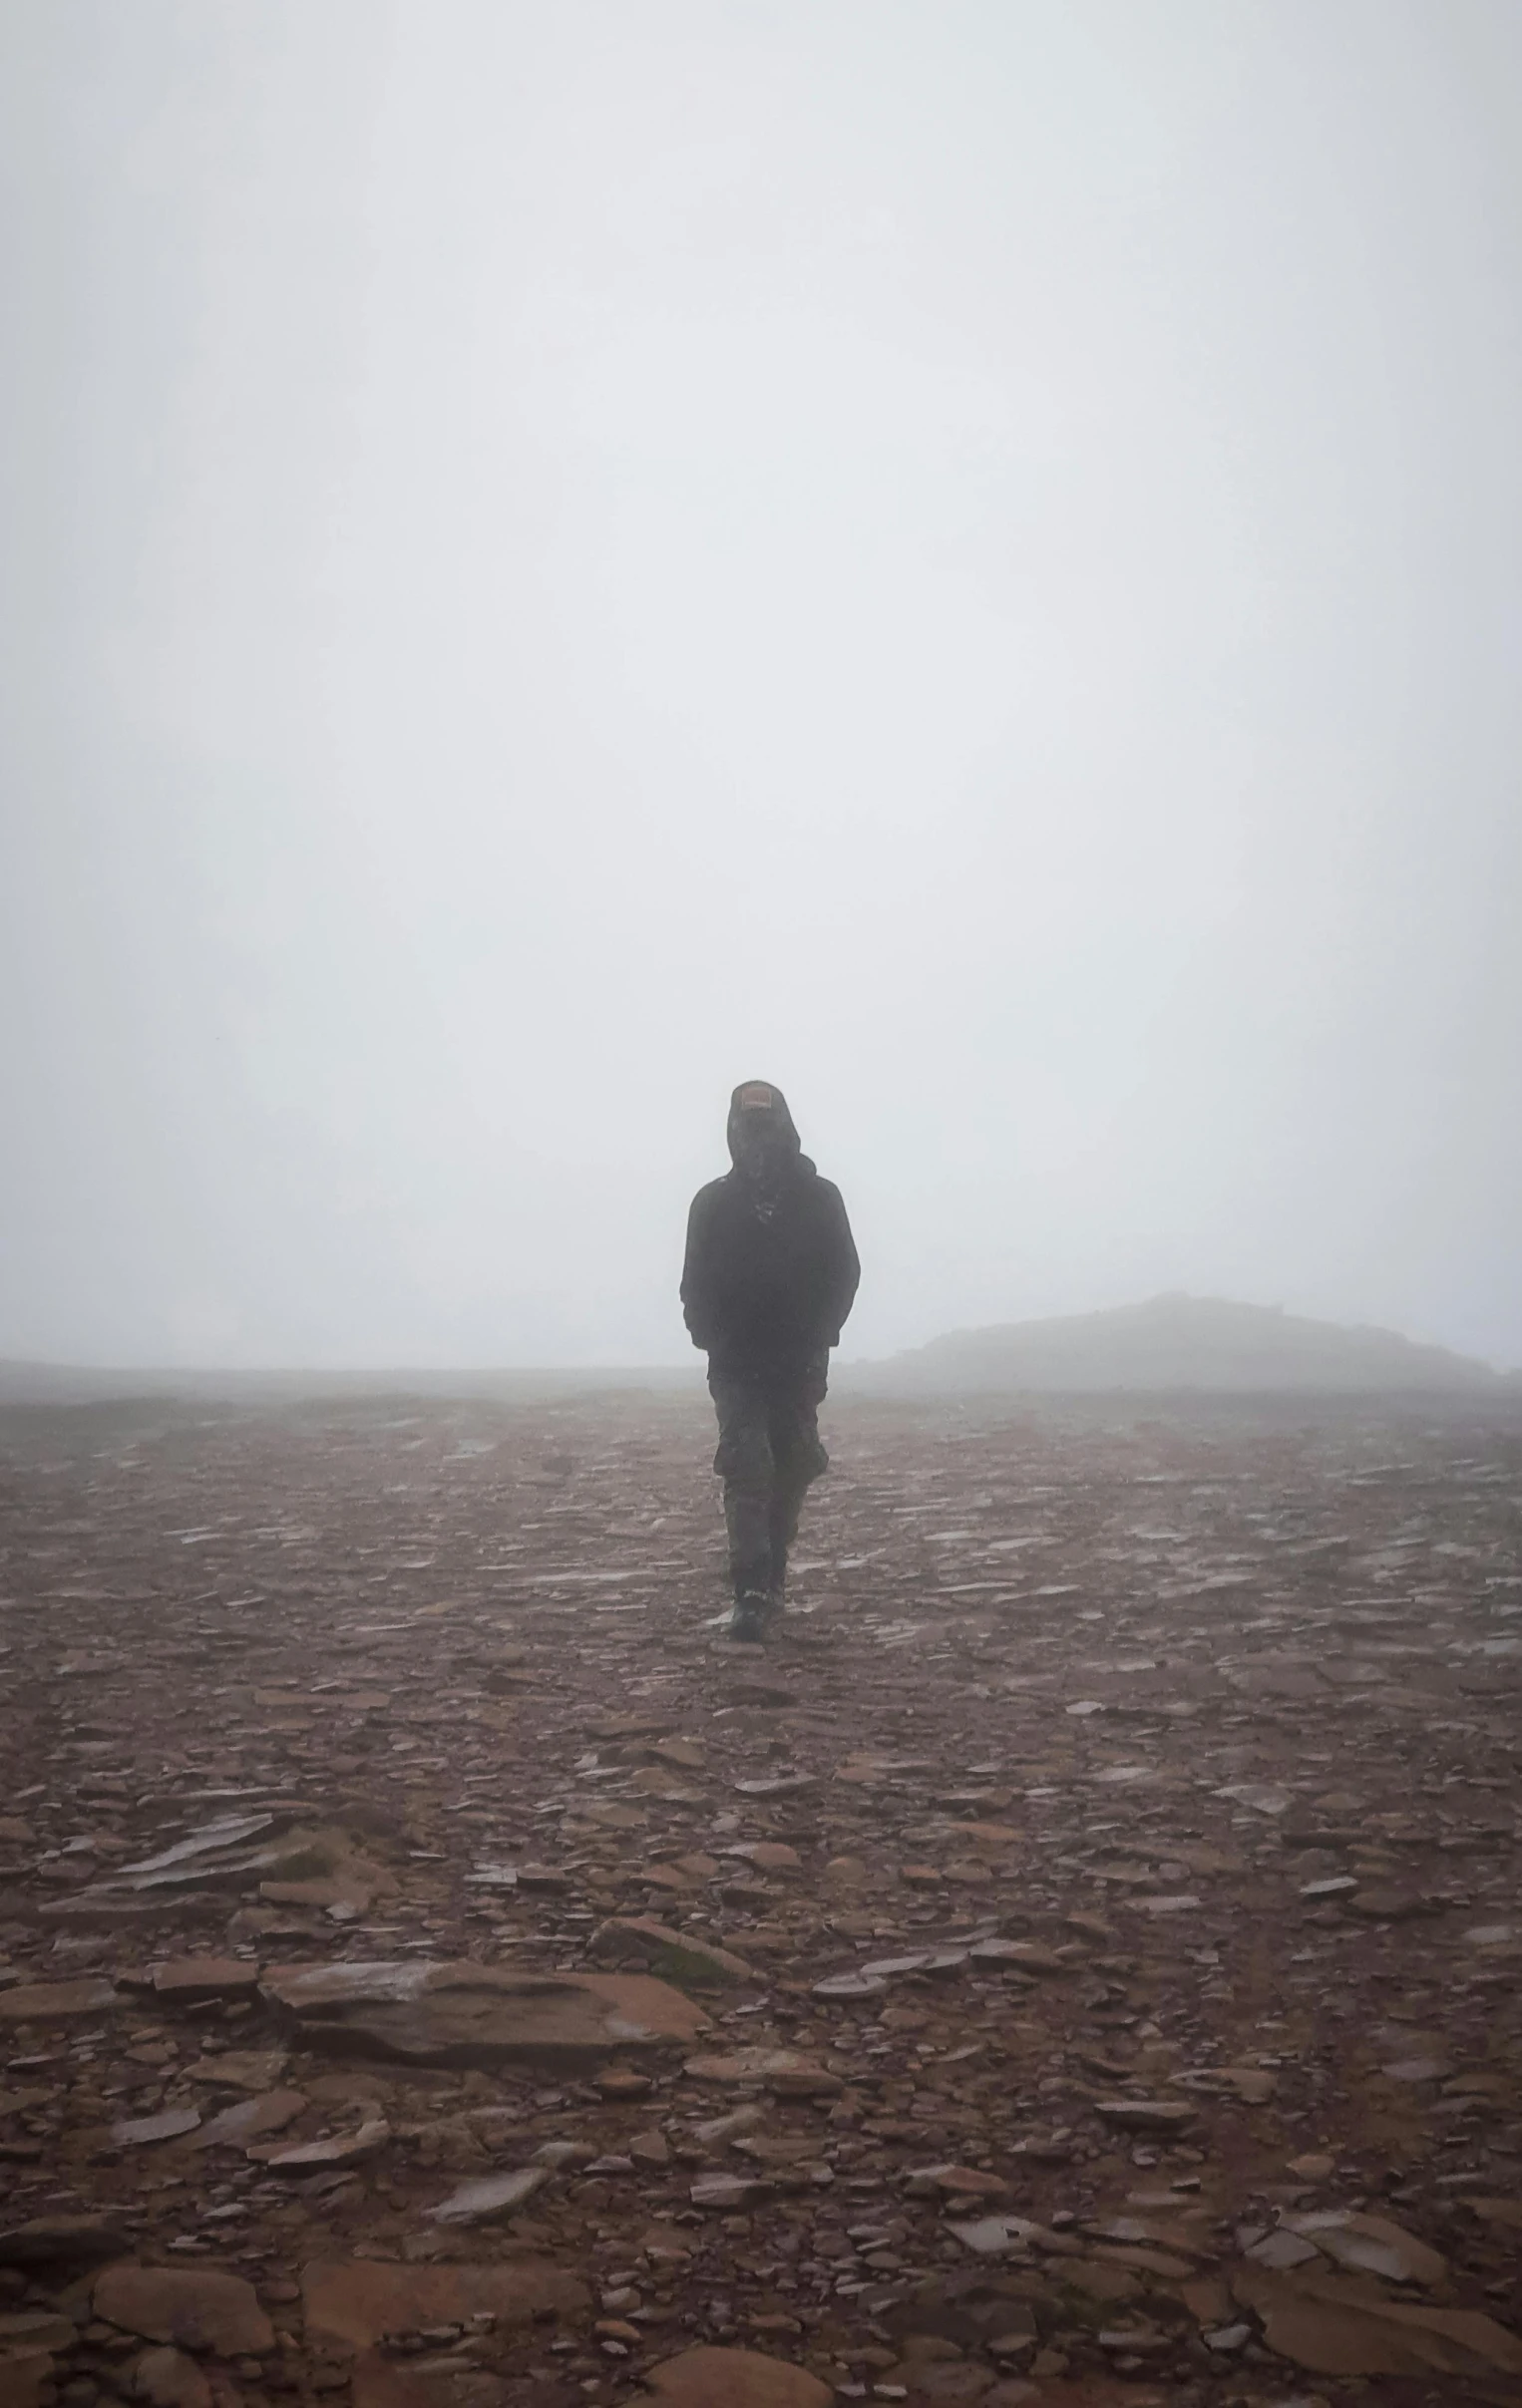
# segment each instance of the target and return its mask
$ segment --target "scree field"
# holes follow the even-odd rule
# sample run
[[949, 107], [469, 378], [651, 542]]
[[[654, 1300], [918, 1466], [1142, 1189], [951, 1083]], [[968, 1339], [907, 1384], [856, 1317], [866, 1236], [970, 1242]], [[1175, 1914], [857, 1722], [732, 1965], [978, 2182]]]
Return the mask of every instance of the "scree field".
[[833, 1399], [824, 1421], [834, 1469], [809, 1502], [788, 1623], [765, 1651], [728, 1644], [707, 1399], [672, 1389], [515, 1401], [123, 1404], [0, 1413], [0, 2396], [8, 2408], [144, 2399], [167, 2408], [552, 2408], [652, 2397], [689, 2408], [814, 2408], [833, 2399], [1036, 2404], [1522, 2401], [1522, 1411], [1515, 1405], [915, 1407]]

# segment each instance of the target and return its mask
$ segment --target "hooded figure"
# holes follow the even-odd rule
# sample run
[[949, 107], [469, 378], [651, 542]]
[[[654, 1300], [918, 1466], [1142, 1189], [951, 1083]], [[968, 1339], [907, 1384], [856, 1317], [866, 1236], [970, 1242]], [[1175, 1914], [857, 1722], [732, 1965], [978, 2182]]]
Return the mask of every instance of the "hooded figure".
[[768, 1616], [783, 1608], [787, 1558], [807, 1487], [828, 1465], [817, 1427], [817, 1410], [826, 1392], [829, 1349], [838, 1342], [858, 1286], [860, 1266], [841, 1194], [801, 1152], [798, 1134], [780, 1089], [755, 1080], [734, 1089], [726, 1127], [733, 1170], [700, 1190], [691, 1206], [680, 1296], [693, 1343], [706, 1351], [721, 1437], [713, 1468], [722, 1477], [735, 1602], [730, 1632], [741, 1639], [760, 1639]]

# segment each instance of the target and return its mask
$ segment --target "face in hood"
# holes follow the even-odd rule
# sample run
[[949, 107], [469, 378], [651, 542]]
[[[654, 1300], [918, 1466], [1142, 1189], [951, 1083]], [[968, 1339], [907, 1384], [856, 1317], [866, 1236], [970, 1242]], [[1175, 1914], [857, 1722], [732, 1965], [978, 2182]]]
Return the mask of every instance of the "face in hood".
[[800, 1157], [800, 1140], [783, 1092], [768, 1082], [750, 1081], [737, 1086], [731, 1098], [727, 1124], [728, 1151], [739, 1175], [754, 1184], [764, 1186], [783, 1179]]

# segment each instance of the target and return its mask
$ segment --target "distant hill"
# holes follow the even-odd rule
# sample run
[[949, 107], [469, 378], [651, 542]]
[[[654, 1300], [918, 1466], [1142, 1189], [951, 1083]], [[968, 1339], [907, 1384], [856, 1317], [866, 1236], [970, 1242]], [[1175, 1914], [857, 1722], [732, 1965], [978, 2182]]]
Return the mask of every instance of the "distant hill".
[[880, 1363], [856, 1365], [848, 1377], [852, 1389], [883, 1395], [1133, 1391], [1144, 1392], [1386, 1394], [1391, 1392], [1516, 1393], [1522, 1382], [1477, 1360], [1376, 1327], [1343, 1326], [1256, 1305], [1175, 1292], [1133, 1306], [952, 1333]]
[[[843, 1394], [891, 1396], [1131, 1392], [1228, 1394], [1463, 1394], [1522, 1400], [1522, 1372], [1499, 1373], [1483, 1362], [1372, 1326], [1343, 1326], [1255, 1305], [1179, 1293], [1120, 1308], [952, 1333], [887, 1360], [840, 1365], [835, 1383]], [[375, 1402], [393, 1397], [518, 1404], [626, 1389], [700, 1394], [701, 1365], [605, 1368], [314, 1370], [109, 1369], [0, 1359], [0, 1409], [65, 1409], [124, 1400], [266, 1410], [331, 1399]]]

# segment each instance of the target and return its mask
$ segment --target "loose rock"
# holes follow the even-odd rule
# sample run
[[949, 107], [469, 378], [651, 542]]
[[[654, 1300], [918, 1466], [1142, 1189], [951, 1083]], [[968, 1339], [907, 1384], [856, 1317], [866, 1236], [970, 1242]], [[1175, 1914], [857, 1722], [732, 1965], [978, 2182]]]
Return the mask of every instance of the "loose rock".
[[214, 2271], [120, 2265], [110, 2268], [97, 2279], [92, 2297], [96, 2316], [148, 2339], [227, 2357], [260, 2353], [274, 2346], [274, 2331], [250, 2284], [235, 2275]]

